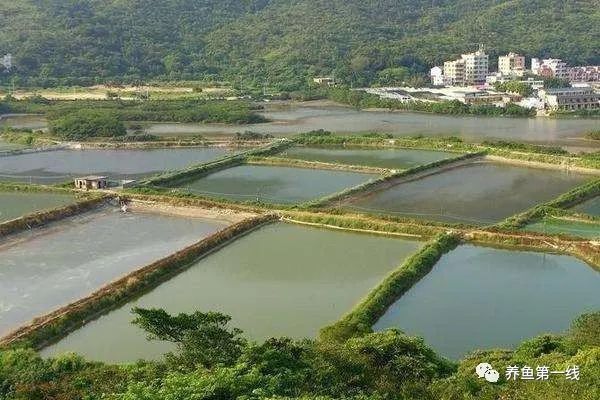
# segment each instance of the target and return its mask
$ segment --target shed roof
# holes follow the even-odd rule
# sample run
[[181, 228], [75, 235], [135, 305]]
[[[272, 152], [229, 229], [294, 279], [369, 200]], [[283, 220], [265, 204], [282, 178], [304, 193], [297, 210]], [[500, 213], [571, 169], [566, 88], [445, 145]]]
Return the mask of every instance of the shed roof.
[[92, 181], [102, 180], [106, 180], [108, 178], [105, 176], [95, 176], [91, 175], [89, 176], [79, 177], [75, 179], [81, 180]]

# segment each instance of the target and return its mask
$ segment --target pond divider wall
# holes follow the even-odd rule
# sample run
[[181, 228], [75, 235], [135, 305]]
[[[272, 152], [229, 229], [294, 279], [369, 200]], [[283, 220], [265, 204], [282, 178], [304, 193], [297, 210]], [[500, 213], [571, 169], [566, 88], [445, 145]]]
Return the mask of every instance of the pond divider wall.
[[299, 159], [275, 157], [256, 157], [254, 156], [247, 159], [247, 164], [258, 165], [265, 165], [291, 167], [299, 168], [324, 170], [345, 171], [374, 174], [388, 174], [392, 173], [392, 170], [387, 168], [376, 167], [357, 165], [353, 165], [305, 160]]
[[263, 147], [246, 151], [241, 153], [227, 156], [217, 160], [192, 166], [186, 169], [165, 173], [142, 180], [137, 185], [163, 186], [171, 186], [184, 183], [224, 169], [243, 164], [248, 157], [254, 156], [265, 157], [282, 151], [292, 145], [293, 142], [288, 140], [280, 140]]
[[575, 239], [567, 236], [539, 234], [535, 232], [521, 232], [504, 233], [482, 230], [477, 230], [463, 233], [463, 239], [468, 242], [475, 244], [512, 250], [516, 250], [546, 252], [556, 254], [565, 254], [573, 256], [585, 262], [594, 268], [600, 270], [600, 243], [584, 239]]
[[524, 153], [524, 154], [512, 152], [500, 153], [502, 155], [497, 155], [495, 149], [491, 154], [487, 154], [485, 158], [491, 161], [495, 161], [501, 163], [527, 167], [554, 170], [560, 170], [585, 174], [589, 174], [600, 175], [600, 170], [595, 168], [584, 166], [580, 166], [577, 159], [561, 156], [554, 156], [532, 153]]
[[321, 226], [326, 228], [330, 228], [363, 232], [423, 238], [430, 238], [449, 229], [444, 226], [436, 226], [435, 223], [431, 224], [406, 222], [388, 221], [384, 219], [372, 218], [359, 215], [339, 215], [323, 213], [312, 213], [297, 211], [286, 211], [280, 213], [284, 219], [293, 223], [307, 224], [315, 226]]
[[121, 192], [120, 196], [121, 200], [128, 201], [147, 201], [165, 204], [177, 207], [190, 207], [213, 208], [254, 213], [264, 213], [266, 208], [250, 205], [240, 204], [227, 200], [219, 200], [203, 197], [188, 193], [180, 192], [175, 193], [171, 192], [167, 194], [159, 189], [139, 187]]
[[583, 184], [561, 195], [554, 199], [542, 204], [537, 205], [522, 213], [512, 216], [497, 224], [492, 226], [492, 228], [503, 230], [513, 230], [521, 228], [528, 224], [541, 219], [547, 215], [552, 215], [554, 209], [567, 209], [585, 201], [600, 195], [600, 179], [597, 179]]
[[20, 217], [0, 224], [0, 238], [9, 235], [45, 225], [49, 223], [58, 221], [68, 217], [74, 216], [99, 207], [106, 202], [109, 198], [108, 196], [95, 196], [90, 198], [84, 199], [72, 204], [48, 210], [31, 213]]
[[372, 331], [372, 326], [387, 310], [396, 301], [416, 283], [429, 273], [442, 256], [455, 248], [460, 242], [460, 236], [452, 233], [445, 233], [438, 236], [409, 258], [397, 269], [390, 274], [359, 303], [347, 314], [334, 324], [323, 328], [320, 332], [320, 338], [326, 340], [343, 341], [351, 337], [358, 336]]
[[105, 286], [88, 296], [47, 314], [36, 318], [28, 324], [19, 328], [0, 339], [0, 347], [26, 345], [39, 349], [58, 340], [97, 317], [128, 302], [133, 298], [152, 289], [193, 265], [195, 261], [215, 251], [231, 241], [244, 235], [265, 224], [273, 222], [280, 218], [274, 214], [267, 214], [244, 220], [230, 226], [179, 251], [143, 267]]
[[351, 196], [371, 190], [375, 190], [382, 186], [389, 184], [395, 185], [401, 183], [401, 178], [412, 178], [416, 179], [433, 174], [439, 173], [447, 168], [454, 168], [472, 162], [472, 160], [486, 156], [484, 151], [479, 153], [469, 153], [457, 157], [439, 160], [412, 168], [392, 173], [376, 179], [372, 179], [364, 183], [321, 198], [311, 202], [305, 203], [303, 206], [307, 208], [315, 208], [322, 207], [337, 201], [341, 201]]

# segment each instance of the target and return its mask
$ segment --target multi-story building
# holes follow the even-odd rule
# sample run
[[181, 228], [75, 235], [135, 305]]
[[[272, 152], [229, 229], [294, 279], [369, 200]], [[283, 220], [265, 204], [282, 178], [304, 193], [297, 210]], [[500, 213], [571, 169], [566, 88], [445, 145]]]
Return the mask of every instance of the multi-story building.
[[544, 102], [547, 109], [554, 110], [561, 110], [570, 111], [586, 109], [600, 109], [600, 94], [596, 93], [593, 88], [587, 86], [582, 87], [557, 88], [547, 89], [543, 89], [539, 91], [539, 96]]
[[570, 82], [600, 82], [600, 66], [579, 66], [575, 67], [568, 68], [568, 78]]
[[464, 54], [460, 57], [465, 61], [465, 82], [468, 84], [476, 84], [474, 85], [484, 84], [489, 70], [489, 56], [486, 54], [481, 47], [478, 51], [472, 53]]
[[477, 51], [472, 53], [462, 54], [460, 59], [444, 62], [444, 76], [446, 83], [454, 86], [475, 85], [485, 84], [486, 80], [486, 76], [488, 75], [489, 63], [488, 55], [481, 48]]
[[504, 56], [500, 56], [498, 60], [498, 64], [499, 72], [504, 75], [509, 76], [523, 76], [525, 69], [525, 57], [515, 53], [511, 52]]
[[443, 68], [444, 79], [447, 84], [454, 86], [463, 86], [466, 84], [465, 69], [465, 59], [459, 59], [457, 60], [444, 62], [444, 70]]
[[560, 59], [545, 59], [541, 61], [536, 58], [532, 59], [531, 69], [532, 73], [540, 76], [560, 78], [561, 79], [568, 79], [568, 68], [566, 63]]

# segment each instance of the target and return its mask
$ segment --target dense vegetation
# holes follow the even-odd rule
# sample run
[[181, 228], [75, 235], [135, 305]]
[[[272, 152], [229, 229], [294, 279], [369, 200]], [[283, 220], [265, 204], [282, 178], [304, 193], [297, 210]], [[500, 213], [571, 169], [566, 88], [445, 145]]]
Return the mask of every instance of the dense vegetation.
[[595, 130], [586, 133], [586, 137], [593, 140], [600, 140], [600, 130]]
[[386, 0], [372, 1], [350, 0], [192, 0], [157, 0], [152, 2], [111, 0], [101, 2], [88, 0], [13, 0], [0, 6], [0, 50], [14, 55], [13, 73], [2, 75], [5, 82], [15, 77], [16, 84], [27, 83], [31, 85], [86, 84], [109, 80], [168, 79], [225, 79], [242, 88], [261, 88], [266, 84], [281, 90], [292, 90], [305, 86], [315, 75], [332, 75], [343, 83], [358, 85], [373, 83], [391, 84], [422, 77], [430, 67], [475, 47], [482, 42], [488, 46], [492, 61], [497, 55], [513, 50], [529, 56], [561, 57], [573, 64], [599, 64], [600, 60], [596, 45], [600, 40], [600, 12], [595, 0], [568, 1], [552, 0], [486, 0], [475, 2], [468, 0]]
[[[508, 82], [498, 83], [494, 84], [494, 88], [499, 91], [504, 92], [516, 93], [520, 95], [525, 97], [530, 96], [533, 92], [531, 85], [520, 81], [509, 81]], [[569, 86], [567, 82], [565, 86]]]
[[[475, 352], [457, 365], [438, 356], [418, 338], [410, 337], [397, 330], [369, 333], [340, 342], [306, 340], [296, 341], [284, 338], [270, 339], [262, 343], [254, 343], [242, 338], [240, 331], [230, 326], [228, 316], [213, 312], [172, 315], [158, 309], [134, 309], [133, 321], [148, 332], [150, 339], [163, 339], [175, 343], [177, 349], [160, 362], [140, 362], [131, 365], [119, 366], [88, 362], [75, 355], [65, 355], [55, 359], [42, 359], [33, 350], [21, 349], [0, 351], [0, 398], [8, 400], [49, 400], [96, 399], [129, 400], [270, 398], [277, 397], [299, 398], [414, 399], [477, 399], [520, 398], [534, 400], [561, 399], [597, 399], [600, 389], [600, 312], [580, 316], [566, 335], [544, 335], [524, 342], [514, 351], [500, 351]], [[578, 365], [581, 370], [580, 381], [569, 381], [560, 376], [553, 376], [547, 381], [506, 381], [503, 372], [508, 365], [529, 366], [547, 365], [554, 369], [564, 369], [571, 365]], [[476, 378], [475, 366], [482, 361], [491, 363], [501, 374], [500, 381], [495, 385]]]
[[[67, 101], [51, 101], [41, 97], [37, 96], [21, 100], [17, 100], [10, 97], [0, 104], [7, 108], [7, 112], [20, 113], [36, 113], [45, 114], [51, 122], [72, 115], [98, 113], [102, 112], [115, 117], [122, 121], [186, 122], [225, 123], [234, 124], [244, 124], [266, 122], [265, 118], [256, 112], [261, 108], [247, 101], [207, 100], [194, 99], [186, 100], [149, 100], [145, 101], [131, 100], [89, 100]], [[141, 130], [143, 126], [134, 126], [135, 130]]]
[[127, 132], [124, 124], [115, 113], [108, 112], [103, 110], [87, 110], [83, 109], [49, 121], [49, 128], [51, 133], [65, 139], [75, 140], [93, 137], [109, 137], [124, 136]]

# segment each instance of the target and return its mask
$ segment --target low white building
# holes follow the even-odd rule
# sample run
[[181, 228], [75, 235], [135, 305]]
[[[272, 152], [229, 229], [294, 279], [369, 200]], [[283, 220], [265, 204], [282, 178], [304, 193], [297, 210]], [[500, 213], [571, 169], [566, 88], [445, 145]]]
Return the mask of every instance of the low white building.
[[588, 86], [583, 86], [581, 87], [555, 88], [547, 89], [542, 89], [538, 92], [540, 98], [544, 101], [546, 109], [553, 110], [575, 111], [578, 110], [591, 110], [600, 109], [600, 94], [596, 93], [592, 87]]
[[443, 69], [438, 66], [434, 66], [436, 67], [431, 68], [430, 73], [431, 81], [433, 85], [438, 86], [442, 86], [445, 84], [444, 77]]

